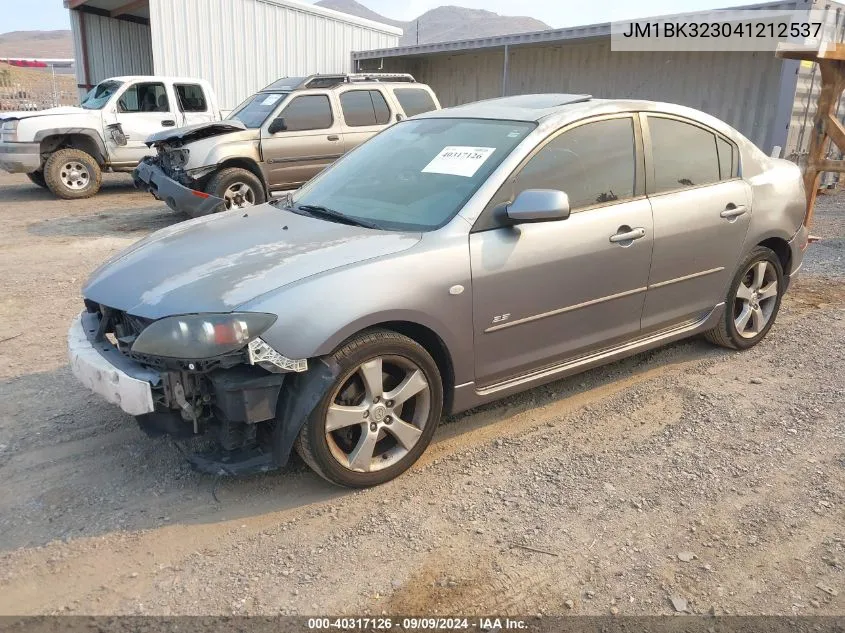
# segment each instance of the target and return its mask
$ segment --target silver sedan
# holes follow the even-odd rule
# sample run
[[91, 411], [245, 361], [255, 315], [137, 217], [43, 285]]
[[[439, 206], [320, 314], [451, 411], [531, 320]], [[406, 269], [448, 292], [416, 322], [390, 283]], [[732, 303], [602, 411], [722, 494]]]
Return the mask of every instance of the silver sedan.
[[773, 325], [784, 293], [801, 266], [808, 235], [803, 223], [806, 205], [799, 168], [786, 161], [769, 158], [734, 129], [705, 113], [672, 104], [595, 99], [581, 95], [546, 94], [502, 98], [429, 113], [394, 125], [350, 153], [286, 199], [183, 223], [151, 235], [97, 270], [83, 289], [86, 308], [70, 330], [71, 363], [81, 382], [138, 418], [147, 431], [186, 435], [213, 431], [218, 448], [189, 457], [194, 466], [209, 473], [244, 474], [282, 467], [294, 448], [317, 473], [338, 484], [360, 488], [385, 482], [409, 468], [429, 444], [442, 417], [678, 339], [701, 334], [718, 345], [745, 350], [761, 341]]

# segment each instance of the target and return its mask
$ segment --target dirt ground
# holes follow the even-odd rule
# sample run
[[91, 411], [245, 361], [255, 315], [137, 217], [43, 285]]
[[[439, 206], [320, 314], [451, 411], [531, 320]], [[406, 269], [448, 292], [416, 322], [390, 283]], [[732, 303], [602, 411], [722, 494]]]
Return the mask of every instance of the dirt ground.
[[144, 437], [131, 418], [78, 386], [66, 364], [65, 335], [72, 316], [81, 309], [80, 286], [101, 261], [149, 232], [183, 219], [132, 188], [128, 176], [107, 176], [103, 192], [89, 201], [61, 202], [23, 178], [0, 174], [0, 613], [9, 614], [413, 614], [668, 614], [684, 606], [691, 613], [748, 614], [845, 614], [845, 195], [821, 198], [814, 232], [825, 239], [809, 248], [804, 274], [788, 293], [776, 325], [763, 343], [745, 353], [728, 352], [694, 339], [573, 377], [446, 421], [422, 461], [406, 475], [379, 488], [355, 492], [334, 488], [296, 462], [284, 472], [219, 483], [215, 502], [212, 478], [192, 473], [171, 441]]

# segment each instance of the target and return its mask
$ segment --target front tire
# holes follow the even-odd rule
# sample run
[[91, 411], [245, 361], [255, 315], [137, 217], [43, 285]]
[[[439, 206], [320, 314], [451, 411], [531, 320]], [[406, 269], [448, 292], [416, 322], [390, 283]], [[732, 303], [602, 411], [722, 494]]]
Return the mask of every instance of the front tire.
[[226, 210], [246, 208], [265, 203], [266, 199], [263, 183], [251, 172], [245, 169], [237, 168], [226, 168], [215, 174], [209, 181], [205, 192], [223, 199]]
[[704, 335], [710, 342], [723, 347], [742, 350], [752, 347], [764, 338], [774, 323], [780, 306], [785, 286], [782, 266], [776, 254], [769, 248], [758, 246], [749, 253], [739, 266], [728, 292], [725, 303], [725, 312], [719, 324]]
[[341, 486], [360, 488], [381, 484], [402, 474], [420, 457], [432, 439], [440, 420], [443, 404], [443, 385], [437, 365], [425, 349], [410, 338], [389, 330], [371, 330], [357, 335], [343, 344], [332, 356], [341, 369], [337, 378], [310, 416], [297, 438], [296, 449], [305, 462], [322, 477]]
[[68, 200], [89, 198], [97, 193], [101, 186], [102, 176], [100, 167], [96, 160], [86, 152], [76, 149], [61, 149], [50, 155], [45, 164], [44, 175], [46, 185], [57, 197]]

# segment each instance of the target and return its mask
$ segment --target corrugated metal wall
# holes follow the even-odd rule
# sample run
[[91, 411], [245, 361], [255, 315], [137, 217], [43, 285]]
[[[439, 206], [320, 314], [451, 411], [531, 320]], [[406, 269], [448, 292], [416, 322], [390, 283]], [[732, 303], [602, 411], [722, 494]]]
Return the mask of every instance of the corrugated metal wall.
[[[519, 46], [510, 48], [507, 94], [549, 93], [547, 92], [586, 93], [601, 98], [637, 98], [678, 103], [705, 111], [731, 124], [761, 147], [766, 146], [775, 118], [780, 86], [782, 62], [770, 52], [665, 52], [611, 53], [609, 38], [569, 44]], [[384, 58], [384, 70], [410, 72], [433, 88], [444, 107], [502, 95], [504, 52], [499, 48], [469, 53]], [[364, 60], [361, 67], [372, 69], [378, 60]]]
[[[85, 25], [86, 48], [90, 83], [95, 84], [109, 77], [124, 75], [141, 75], [153, 73], [153, 61], [150, 26], [86, 13], [83, 18], [79, 11], [70, 11], [76, 63], [77, 84], [85, 84], [81, 37], [80, 19], [84, 19]], [[80, 89], [81, 96], [87, 90]]]
[[250, 95], [280, 77], [350, 71], [350, 51], [397, 46], [398, 35], [336, 20], [330, 17], [263, 0], [150, 0], [150, 11], [153, 28], [153, 55], [156, 73], [166, 75], [196, 76], [208, 80], [218, 93], [221, 109], [232, 109]]

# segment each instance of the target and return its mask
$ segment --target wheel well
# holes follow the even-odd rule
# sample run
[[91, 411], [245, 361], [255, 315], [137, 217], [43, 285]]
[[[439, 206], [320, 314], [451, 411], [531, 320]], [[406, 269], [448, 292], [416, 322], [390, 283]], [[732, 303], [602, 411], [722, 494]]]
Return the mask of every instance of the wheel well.
[[232, 158], [226, 160], [219, 164], [219, 170], [230, 168], [241, 168], [251, 172], [257, 177], [264, 187], [265, 191], [265, 195], [269, 200], [269, 189], [263, 173], [257, 164], [253, 161], [246, 158]]
[[101, 167], [104, 165], [105, 159], [96, 141], [86, 134], [72, 134], [51, 135], [41, 140], [40, 149], [42, 155], [51, 154], [60, 149], [77, 149], [85, 152], [92, 156], [98, 163]]
[[416, 323], [404, 321], [391, 321], [378, 324], [374, 327], [389, 329], [410, 338], [422, 346], [432, 357], [437, 365], [443, 381], [444, 399], [444, 412], [451, 411], [453, 398], [454, 372], [451, 357], [445, 344], [435, 332], [428, 328]]
[[788, 244], [784, 239], [774, 237], [763, 241], [758, 245], [769, 248], [777, 255], [783, 269], [784, 275], [788, 276], [791, 269], [791, 251]]

